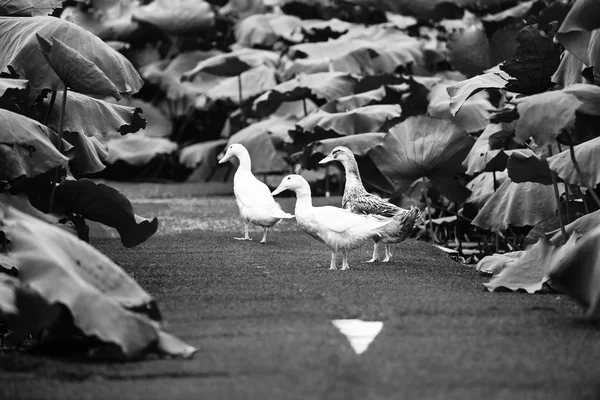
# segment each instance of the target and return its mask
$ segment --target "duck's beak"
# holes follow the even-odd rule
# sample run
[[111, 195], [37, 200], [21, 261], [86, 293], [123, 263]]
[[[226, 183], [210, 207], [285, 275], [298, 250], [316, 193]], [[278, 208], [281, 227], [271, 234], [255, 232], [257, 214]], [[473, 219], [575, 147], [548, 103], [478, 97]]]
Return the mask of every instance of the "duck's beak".
[[220, 164], [227, 162], [231, 157], [231, 155], [228, 150], [225, 154], [218, 162]]
[[330, 153], [329, 155], [324, 158], [320, 161], [319, 160], [319, 164], [324, 164], [328, 163], [332, 161], [334, 161], [334, 159]]
[[287, 188], [283, 186], [283, 183], [282, 183], [271, 193], [273, 196], [278, 194], [286, 190]]

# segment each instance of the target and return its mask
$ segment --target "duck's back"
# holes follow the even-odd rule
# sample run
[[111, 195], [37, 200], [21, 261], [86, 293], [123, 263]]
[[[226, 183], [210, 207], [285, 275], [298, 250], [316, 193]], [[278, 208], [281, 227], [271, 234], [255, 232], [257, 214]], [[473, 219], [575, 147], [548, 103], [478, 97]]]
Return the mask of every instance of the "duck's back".
[[257, 179], [251, 172], [238, 170], [234, 177], [234, 192], [241, 216], [245, 219], [260, 226], [271, 226], [280, 220], [282, 211], [280, 206], [273, 198], [267, 185]]

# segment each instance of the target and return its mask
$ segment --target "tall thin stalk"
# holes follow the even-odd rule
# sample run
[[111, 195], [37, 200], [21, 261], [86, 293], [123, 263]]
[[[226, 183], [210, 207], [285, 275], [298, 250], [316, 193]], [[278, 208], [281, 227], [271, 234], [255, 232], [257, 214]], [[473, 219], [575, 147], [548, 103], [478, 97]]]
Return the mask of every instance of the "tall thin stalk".
[[[58, 134], [58, 138], [56, 146], [58, 151], [62, 154], [63, 129], [67, 98], [67, 94], [68, 90], [66, 84], [64, 84], [61, 107], [59, 117]], [[61, 168], [60, 166], [57, 166], [54, 171], [54, 175], [51, 186], [49, 198], [48, 213], [51, 213], [53, 208], [54, 200], [56, 185], [58, 181]]]
[[[571, 197], [570, 196], [570, 185], [566, 184], [565, 186], [566, 204], [566, 223], [569, 224], [570, 222], [570, 218], [569, 216], [571, 215], [570, 208]], [[557, 142], [559, 152], [563, 152], [560, 142]]]
[[53, 109], [55, 103], [57, 92], [53, 90], [51, 96], [49, 105], [48, 109], [44, 118], [44, 125], [47, 125], [49, 120], [49, 117]]
[[[559, 221], [561, 231], [563, 240], [563, 244], [566, 243], [567, 238], [567, 234], [565, 228], [564, 220], [561, 212], [560, 205], [560, 197], [558, 189], [558, 181], [557, 174], [551, 170], [550, 172], [553, 186], [556, 203]], [[552, 147], [549, 143], [548, 150], [549, 156], [552, 156]]]
[[433, 230], [432, 215], [430, 201], [428, 197], [428, 191], [426, 188], [426, 181], [424, 177], [423, 176], [422, 181], [423, 185], [421, 191], [426, 203], [427, 208], [428, 212], [429, 222], [429, 229], [432, 242], [435, 243], [434, 231]]
[[571, 159], [573, 163], [575, 169], [578, 175], [580, 180], [590, 193], [598, 206], [600, 207], [600, 200], [591, 186], [584, 177], [583, 173], [575, 156], [574, 147], [571, 143], [569, 146]]
[[306, 98], [302, 98], [304, 113], [306, 117], [308, 114], [307, 109]]

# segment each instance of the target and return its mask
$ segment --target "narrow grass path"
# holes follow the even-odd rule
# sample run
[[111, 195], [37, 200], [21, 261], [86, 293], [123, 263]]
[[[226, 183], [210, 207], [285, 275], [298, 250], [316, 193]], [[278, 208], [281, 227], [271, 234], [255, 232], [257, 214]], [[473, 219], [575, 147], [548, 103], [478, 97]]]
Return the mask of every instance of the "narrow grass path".
[[[116, 238], [96, 239], [92, 243], [118, 263], [157, 299], [166, 322], [166, 330], [200, 349], [192, 360], [149, 359], [130, 363], [77, 363], [39, 357], [10, 354], [0, 358], [0, 399], [435, 399], [594, 399], [600, 397], [600, 328], [578, 320], [579, 308], [565, 296], [484, 292], [482, 284], [488, 279], [477, 275], [472, 267], [457, 264], [428, 244], [411, 240], [396, 246], [391, 264], [365, 264], [372, 248], [368, 243], [350, 254], [350, 271], [328, 271], [329, 250], [288, 222], [270, 236], [267, 245], [259, 244], [260, 232], [254, 231], [255, 242], [238, 242], [232, 238], [240, 234], [239, 225], [224, 214], [234, 207], [230, 201], [221, 202], [221, 208], [201, 207], [207, 200], [198, 200], [196, 213], [209, 220], [224, 220], [211, 229], [172, 233], [164, 226], [160, 233], [135, 249], [125, 249]], [[383, 329], [365, 353], [356, 356], [345, 337], [329, 322], [340, 317], [384, 321]], [[177, 213], [177, 202], [158, 204], [141, 201], [135, 205], [145, 215]], [[181, 208], [179, 216], [193, 213]]]

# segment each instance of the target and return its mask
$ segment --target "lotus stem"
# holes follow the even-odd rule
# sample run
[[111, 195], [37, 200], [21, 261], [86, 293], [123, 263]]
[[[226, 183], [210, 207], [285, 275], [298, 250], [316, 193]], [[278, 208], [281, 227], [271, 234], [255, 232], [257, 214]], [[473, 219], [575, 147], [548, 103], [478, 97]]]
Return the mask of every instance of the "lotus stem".
[[575, 156], [574, 147], [571, 143], [569, 146], [570, 151], [570, 155], [575, 169], [578, 175], [580, 180], [590, 193], [598, 206], [599, 208], [600, 206], [600, 200], [591, 186], [584, 177], [583, 173]]
[[245, 117], [243, 108], [242, 103], [243, 103], [242, 88], [242, 81], [241, 74], [240, 74], [236, 77], [238, 77], [238, 86], [239, 102], [240, 110], [243, 123], [244, 126], [245, 124]]
[[[568, 185], [565, 185], [566, 191], [565, 189], [566, 201], [566, 220], [567, 224], [570, 223], [570, 217], [569, 219], [570, 213], [570, 203], [571, 199], [570, 194], [570, 185], [566, 184]], [[559, 152], [563, 152], [560, 142], [557, 141], [557, 144]]]
[[[499, 237], [497, 232], [495, 232], [495, 250], [497, 254], [499, 251], [500, 244], [499, 241]], [[496, 170], [492, 171], [493, 175], [493, 177], [494, 193], [498, 188], [497, 178], [496, 175]]]
[[431, 207], [430, 201], [428, 197], [428, 191], [426, 188], [426, 183], [425, 178], [422, 178], [422, 181], [423, 185], [421, 191], [422, 189], [422, 194], [425, 200], [427, 209], [428, 211], [429, 225], [429, 229], [432, 242], [435, 243], [435, 238], [433, 228], [432, 218]]
[[[64, 84], [63, 94], [61, 107], [59, 117], [58, 134], [58, 138], [56, 146], [59, 152], [62, 153], [63, 129], [67, 98], [67, 94], [68, 90], [66, 84]], [[53, 208], [56, 185], [58, 181], [61, 167], [57, 166], [54, 172], [54, 176], [51, 183], [50, 193], [49, 198], [48, 213], [51, 213]]]
[[306, 102], [306, 98], [302, 98], [303, 106], [305, 117], [308, 115]]
[[587, 202], [583, 193], [579, 187], [579, 186], [574, 185], [575, 189], [574, 190], [581, 199], [583, 203], [586, 214], [589, 214], [589, 208], [587, 204]]
[[44, 119], [44, 125], [47, 125], [49, 120], [49, 117], [54, 106], [56, 98], [57, 93], [56, 91], [52, 91], [52, 92], [48, 109]]
[[[567, 238], [567, 234], [565, 228], [564, 220], [561, 212], [560, 205], [560, 197], [558, 189], [558, 181], [557, 174], [551, 170], [550, 172], [553, 186], [556, 203], [560, 227], [562, 235], [562, 239], [563, 244], [566, 243]], [[552, 156], [552, 147], [549, 143], [548, 150], [549, 156]]]

